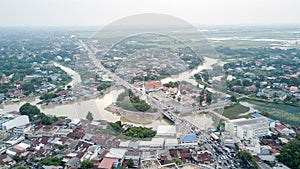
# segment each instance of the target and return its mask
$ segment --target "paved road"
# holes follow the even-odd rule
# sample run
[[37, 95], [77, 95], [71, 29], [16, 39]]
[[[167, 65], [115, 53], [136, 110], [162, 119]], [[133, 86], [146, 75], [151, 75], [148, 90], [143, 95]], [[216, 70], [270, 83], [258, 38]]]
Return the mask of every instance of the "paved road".
[[[227, 169], [228, 168], [240, 168], [233, 163], [233, 157], [229, 156], [225, 149], [216, 142], [210, 140], [210, 137], [208, 133], [200, 131], [200, 129], [187, 120], [182, 117], [180, 117], [174, 113], [170, 110], [171, 108], [166, 105], [163, 104], [159, 101], [147, 95], [147, 101], [153, 106], [157, 108], [159, 112], [163, 114], [171, 120], [176, 124], [178, 124], [187, 129], [192, 133], [196, 134], [199, 138], [199, 139], [203, 141], [205, 147], [212, 152], [213, 159], [216, 161], [216, 165], [219, 165], [219, 167]], [[81, 41], [80, 41], [83, 47], [87, 50], [88, 50], [90, 59], [91, 59], [96, 66], [101, 70], [106, 72], [111, 78], [120, 83], [125, 87], [129, 89], [133, 90], [133, 92], [137, 94], [142, 95], [142, 93], [139, 88], [137, 88], [118, 76], [104, 67], [95, 56], [95, 51], [96, 51], [91, 45], [87, 46], [86, 44]], [[209, 112], [211, 112], [217, 116], [225, 120], [229, 119], [215, 112], [211, 111]], [[217, 108], [215, 107], [210, 107], [210, 109]], [[201, 111], [205, 111], [205, 109], [203, 110], [199, 110]]]

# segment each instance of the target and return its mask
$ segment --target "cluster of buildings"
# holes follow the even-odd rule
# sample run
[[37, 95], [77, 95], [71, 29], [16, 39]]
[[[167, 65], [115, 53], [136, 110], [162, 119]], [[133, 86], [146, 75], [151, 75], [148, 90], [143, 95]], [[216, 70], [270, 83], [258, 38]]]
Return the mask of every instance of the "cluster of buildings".
[[[9, 168], [20, 165], [38, 168], [80, 168], [81, 163], [85, 160], [92, 160], [94, 168], [105, 169], [109, 169], [122, 167], [126, 167], [129, 160], [133, 160], [135, 167], [141, 167], [141, 161], [154, 160], [159, 160], [161, 165], [172, 163], [172, 159], [179, 158], [183, 161], [196, 164], [211, 165], [214, 161], [209, 152], [202, 148], [197, 136], [193, 134], [178, 134], [177, 130], [175, 126], [159, 126], [155, 137], [149, 140], [143, 140], [135, 141], [117, 138], [117, 135], [111, 134], [110, 122], [97, 122], [83, 121], [76, 119], [61, 119], [50, 125], [34, 125], [29, 122], [28, 116], [23, 116], [16, 114], [19, 112], [14, 112], [2, 116], [0, 122], [0, 133], [1, 137], [0, 142], [0, 168]], [[59, 158], [63, 165], [59, 166], [53, 166], [54, 164], [47, 165], [44, 162], [54, 157]]]
[[[294, 83], [299, 77], [300, 73], [300, 69], [294, 66], [281, 65], [281, 67], [275, 66], [266, 66], [261, 63], [266, 62], [266, 60], [262, 59], [263, 61], [259, 59], [255, 62], [251, 62], [243, 64], [239, 64], [233, 65], [226, 69], [227, 76], [227, 80], [229, 85], [230, 90], [240, 93], [249, 94], [253, 94], [259, 97], [267, 99], [273, 101], [286, 101], [287, 98], [294, 98], [294, 102], [300, 100], [300, 96], [299, 89], [300, 87], [298, 83]], [[271, 58], [268, 62], [272, 63], [272, 62], [276, 63], [277, 57]], [[291, 79], [296, 79], [293, 83]]]
[[[282, 145], [294, 140], [297, 133], [300, 133], [300, 129], [295, 129], [291, 127], [257, 113], [254, 113], [250, 119], [243, 118], [230, 120], [225, 122], [225, 132], [221, 134], [219, 138], [225, 145], [232, 146], [238, 146], [240, 150], [246, 150], [259, 157], [261, 161], [268, 162], [275, 162], [275, 156], [279, 154], [282, 147]], [[274, 137], [279, 136], [280, 137]]]
[[[46, 60], [41, 62], [41, 63], [34, 62], [33, 61], [31, 69], [35, 72], [33, 74], [25, 75], [25, 76], [22, 80], [14, 82], [16, 83], [14, 84], [10, 84], [11, 87], [5, 93], [1, 93], [2, 98], [1, 96], [0, 100], [1, 102], [9, 100], [15, 101], [19, 101], [22, 98], [27, 97], [28, 93], [35, 94], [33, 93], [40, 94], [46, 93], [52, 91], [56, 90], [58, 85], [65, 83], [62, 79], [61, 74], [63, 71], [59, 72], [59, 71], [49, 70], [52, 69], [57, 69], [51, 64], [47, 64]], [[13, 78], [14, 74], [7, 76], [4, 73], [0, 81], [0, 84], [9, 84], [11, 79]], [[24, 86], [32, 85], [32, 87], [24, 87]], [[37, 82], [32, 82], [35, 81]]]

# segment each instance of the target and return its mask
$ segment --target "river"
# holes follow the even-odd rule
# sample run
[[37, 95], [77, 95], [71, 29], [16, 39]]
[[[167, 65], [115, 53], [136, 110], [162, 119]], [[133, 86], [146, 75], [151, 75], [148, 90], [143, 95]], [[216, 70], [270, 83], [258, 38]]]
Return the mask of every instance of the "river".
[[[93, 114], [94, 120], [104, 120], [108, 121], [113, 122], [120, 120], [125, 122], [129, 121], [117, 114], [112, 113], [104, 109], [116, 101], [118, 95], [124, 91], [124, 89], [116, 88], [110, 91], [103, 96], [99, 98], [92, 99], [83, 101], [78, 101], [67, 104], [55, 105], [37, 105], [43, 113], [51, 115], [61, 116], [65, 116], [72, 119], [86, 119], [86, 115], [89, 111]], [[194, 74], [204, 69], [211, 69], [211, 65], [218, 63], [218, 59], [216, 59], [205, 57], [205, 63], [199, 66], [195, 69], [190, 71], [183, 72], [176, 76], [173, 76], [170, 78], [163, 79], [164, 82], [169, 81], [174, 81], [183, 80], [191, 83], [197, 86], [197, 82], [193, 78], [189, 78]], [[0, 105], [0, 113], [4, 113], [19, 110], [20, 107], [27, 102], [33, 105], [35, 105], [42, 100], [37, 97], [33, 98], [25, 99], [18, 102], [8, 102]], [[82, 82], [79, 74], [70, 68], [57, 63], [53, 64], [58, 67], [67, 72], [72, 77], [72, 81], [65, 86], [69, 85], [73, 86]], [[205, 118], [203, 115], [194, 115], [192, 116], [188, 116], [185, 118], [192, 118], [197, 121], [197, 123], [202, 125], [201, 129], [202, 128], [206, 128], [212, 126], [212, 121], [210, 116], [205, 114]], [[158, 125], [168, 125], [172, 124], [168, 120], [163, 118], [164, 119], [154, 120], [147, 124], [134, 124], [136, 125], [140, 125], [148, 127], [151, 127], [156, 130]]]
[[77, 84], [78, 84], [82, 82], [81, 77], [82, 76], [78, 75], [80, 74], [70, 68], [67, 67], [60, 64], [56, 62], [52, 63], [55, 65], [53, 66], [59, 67], [69, 75], [72, 77], [72, 81], [65, 86], [66, 89], [68, 85], [72, 86], [73, 87]]

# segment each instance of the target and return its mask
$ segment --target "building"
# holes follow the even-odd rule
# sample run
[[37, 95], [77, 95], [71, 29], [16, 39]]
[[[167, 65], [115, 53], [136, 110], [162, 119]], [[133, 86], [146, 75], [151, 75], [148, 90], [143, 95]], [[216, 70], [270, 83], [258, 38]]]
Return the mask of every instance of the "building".
[[165, 147], [163, 148], [168, 149], [176, 149], [178, 146], [179, 145], [178, 140], [177, 138], [169, 138], [165, 139]]
[[[269, 127], [275, 127], [275, 123], [276, 121], [272, 119], [268, 118], [268, 122], [269, 122]], [[253, 118], [259, 118], [263, 117], [267, 118], [267, 117], [264, 116], [258, 113], [255, 113], [251, 115]]]
[[244, 139], [248, 140], [253, 138], [256, 137], [260, 137], [265, 136], [269, 134], [269, 124], [268, 119], [264, 117], [259, 117], [261, 118], [247, 119], [243, 118], [239, 119], [230, 120], [226, 122], [225, 123], [225, 130], [229, 131], [232, 136], [236, 136], [240, 139]]
[[192, 134], [187, 134], [189, 135], [181, 135], [180, 140], [181, 147], [182, 146], [197, 146], [198, 141], [198, 137], [196, 135]]
[[152, 138], [150, 144], [150, 148], [153, 149], [157, 150], [158, 149], [163, 149], [164, 148], [164, 144], [165, 140], [164, 138]]
[[157, 132], [156, 136], [161, 137], [176, 137], [176, 126], [166, 125], [162, 126], [158, 126], [157, 131]]
[[149, 82], [145, 84], [145, 87], [146, 91], [150, 92], [155, 91], [162, 90], [163, 89], [163, 85], [161, 81], [155, 81], [153, 82]]
[[99, 169], [108, 169], [117, 168], [117, 167], [119, 163], [119, 159], [117, 158], [104, 158], [98, 166]]
[[19, 116], [15, 118], [4, 123], [2, 123], [2, 127], [1, 128], [6, 131], [11, 129], [15, 127], [23, 126], [29, 124], [29, 117], [26, 115], [21, 115], [23, 116]]

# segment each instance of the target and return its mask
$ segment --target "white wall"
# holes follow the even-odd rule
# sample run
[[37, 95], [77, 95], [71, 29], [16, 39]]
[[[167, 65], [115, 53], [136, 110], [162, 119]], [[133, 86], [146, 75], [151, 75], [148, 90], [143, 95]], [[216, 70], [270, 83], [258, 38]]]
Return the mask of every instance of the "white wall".
[[2, 124], [3, 128], [3, 130], [7, 130], [11, 129], [15, 127], [23, 126], [24, 125], [29, 124], [29, 117], [26, 115], [21, 115], [23, 116], [16, 117], [16, 118]]

